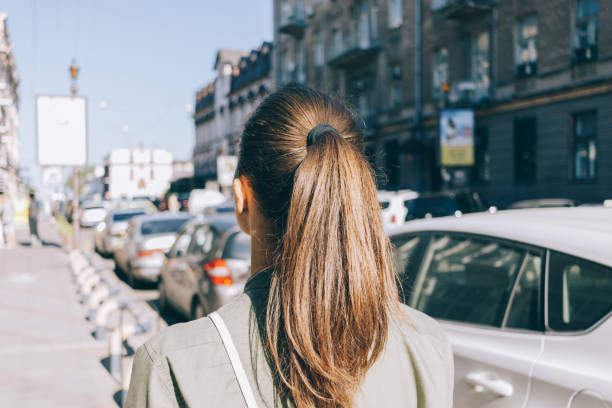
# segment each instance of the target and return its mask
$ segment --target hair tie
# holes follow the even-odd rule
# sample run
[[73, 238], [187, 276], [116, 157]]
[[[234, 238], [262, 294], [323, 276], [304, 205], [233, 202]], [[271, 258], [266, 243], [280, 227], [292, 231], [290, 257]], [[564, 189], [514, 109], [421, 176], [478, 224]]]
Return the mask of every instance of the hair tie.
[[322, 123], [313, 127], [310, 131], [307, 136], [306, 143], [307, 147], [315, 143], [321, 135], [327, 132], [334, 132], [337, 134], [339, 133], [336, 128], [326, 123]]

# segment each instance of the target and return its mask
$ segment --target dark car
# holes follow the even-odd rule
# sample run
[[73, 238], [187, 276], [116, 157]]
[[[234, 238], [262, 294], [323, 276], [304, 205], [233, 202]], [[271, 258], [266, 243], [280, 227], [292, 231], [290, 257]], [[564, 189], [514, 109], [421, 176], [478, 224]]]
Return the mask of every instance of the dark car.
[[160, 309], [170, 307], [191, 319], [199, 318], [219, 308], [241, 293], [250, 275], [250, 237], [239, 229], [235, 215], [218, 215], [191, 222], [181, 230], [173, 246], [166, 255], [166, 261], [160, 272], [159, 289]]
[[406, 200], [404, 203], [407, 209], [406, 221], [423, 218], [436, 217], [440, 217], [454, 215], [458, 216], [462, 214], [484, 211], [485, 207], [482, 202], [478, 193], [467, 190], [462, 190], [458, 191], [447, 191], [431, 193], [423, 193], [414, 199]]

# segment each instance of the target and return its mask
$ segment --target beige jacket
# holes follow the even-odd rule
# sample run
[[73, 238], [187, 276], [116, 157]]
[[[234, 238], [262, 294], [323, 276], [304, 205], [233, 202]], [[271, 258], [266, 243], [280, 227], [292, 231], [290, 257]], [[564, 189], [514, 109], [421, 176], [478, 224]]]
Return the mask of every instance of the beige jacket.
[[[185, 407], [242, 407], [246, 406], [229, 359], [219, 335], [209, 317], [171, 326], [137, 349], [126, 406], [130, 408]], [[369, 371], [355, 401], [355, 407], [388, 407], [443, 408], [452, 407], [453, 375], [453, 355], [446, 335], [434, 320], [415, 310], [402, 306], [413, 326], [391, 328], [387, 344], [384, 351]], [[228, 328], [244, 366], [259, 407], [274, 407], [275, 397], [270, 370], [264, 357], [255, 316], [260, 316], [265, 304], [269, 282], [268, 272], [262, 272], [252, 277], [245, 287], [245, 293], [218, 311]]]

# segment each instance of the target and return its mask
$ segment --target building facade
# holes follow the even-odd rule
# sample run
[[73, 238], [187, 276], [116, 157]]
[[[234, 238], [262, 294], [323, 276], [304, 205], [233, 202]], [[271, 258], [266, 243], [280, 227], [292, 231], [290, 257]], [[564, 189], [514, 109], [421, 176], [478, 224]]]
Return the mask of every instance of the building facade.
[[[612, 38], [612, 0], [472, 0], [275, 0], [276, 74], [279, 84], [298, 81], [326, 91], [337, 92], [354, 106], [365, 120], [372, 161], [381, 172], [380, 187], [388, 189], [410, 188], [422, 191], [467, 186], [477, 191], [491, 204], [503, 205], [525, 198], [566, 197], [585, 202], [597, 202], [612, 195], [612, 91], [612, 42], [605, 40]], [[468, 166], [442, 167], [440, 159], [440, 116], [442, 109], [460, 109], [473, 110], [473, 164]]]
[[104, 190], [103, 197], [110, 200], [140, 198], [160, 198], [168, 189], [173, 176], [173, 158], [171, 152], [161, 149], [138, 148], [132, 149], [114, 149], [106, 158], [104, 165]]
[[217, 159], [219, 155], [236, 154], [242, 128], [245, 120], [265, 95], [269, 93], [273, 82], [271, 73], [272, 63], [272, 43], [265, 42], [255, 50], [247, 51], [219, 50], [214, 65], [217, 77], [212, 82], [197, 92], [194, 119], [196, 130], [196, 140], [194, 152], [194, 164], [195, 176], [207, 180], [215, 180], [217, 176]]
[[19, 177], [19, 129], [18, 112], [19, 94], [18, 90], [19, 80], [17, 73], [13, 51], [9, 39], [9, 32], [7, 26], [7, 14], [0, 12], [0, 191], [7, 192], [16, 198], [21, 192]]

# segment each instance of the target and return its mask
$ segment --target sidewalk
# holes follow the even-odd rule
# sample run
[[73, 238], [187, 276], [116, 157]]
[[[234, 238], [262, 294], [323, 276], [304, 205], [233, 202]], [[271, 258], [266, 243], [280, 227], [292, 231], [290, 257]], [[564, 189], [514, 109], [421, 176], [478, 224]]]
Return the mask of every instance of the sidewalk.
[[84, 318], [83, 310], [80, 306], [69, 273], [66, 254], [60, 246], [61, 240], [54, 227], [44, 220], [39, 226], [41, 238], [45, 245], [36, 247], [24, 245], [28, 240], [27, 230], [22, 227], [17, 231], [17, 239], [21, 243], [16, 250], [0, 250], [0, 320], [3, 324], [0, 328], [0, 400], [3, 407], [116, 407], [113, 397], [119, 386], [100, 362], [107, 355], [106, 342], [96, 342], [90, 334], [91, 328]]

